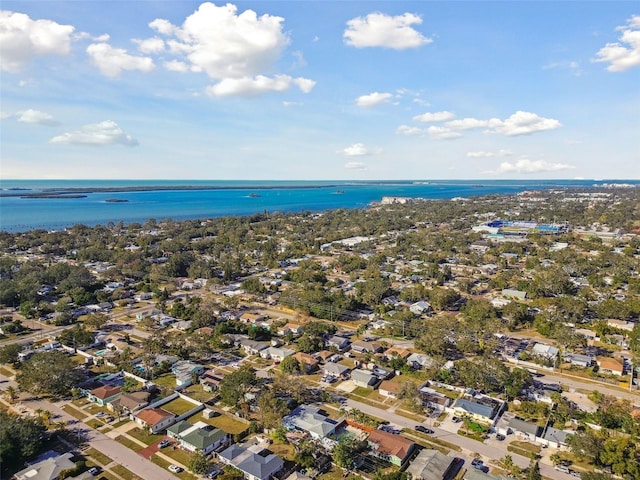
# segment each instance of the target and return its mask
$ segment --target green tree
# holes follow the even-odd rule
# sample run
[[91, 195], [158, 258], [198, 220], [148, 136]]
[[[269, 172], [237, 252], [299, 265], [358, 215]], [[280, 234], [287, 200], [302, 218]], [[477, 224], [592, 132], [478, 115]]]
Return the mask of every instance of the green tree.
[[355, 466], [358, 454], [367, 449], [367, 442], [359, 440], [353, 435], [346, 434], [341, 436], [338, 442], [332, 451], [332, 455], [335, 462], [339, 467], [350, 469], [354, 468]]
[[78, 384], [82, 378], [82, 374], [76, 369], [77, 365], [72, 361], [66, 353], [58, 351], [36, 353], [30, 358], [22, 363], [22, 367], [20, 371], [16, 376], [16, 380], [21, 390], [30, 392], [34, 394], [45, 394], [49, 395], [60, 396], [68, 394], [72, 388]]
[[203, 475], [208, 471], [209, 467], [209, 461], [206, 455], [200, 450], [196, 450], [191, 456], [188, 463], [187, 468], [195, 474], [199, 475]]
[[261, 414], [263, 428], [272, 429], [276, 428], [282, 424], [282, 419], [290, 412], [284, 399], [276, 397], [270, 390], [266, 390], [259, 396], [257, 404]]
[[292, 356], [290, 356], [283, 359], [280, 364], [280, 367], [283, 372], [289, 374], [298, 374], [302, 373], [302, 367], [297, 359]]
[[18, 344], [10, 344], [0, 348], [0, 363], [9, 364], [16, 364], [18, 361], [18, 355], [22, 350], [22, 346]]
[[532, 459], [532, 461], [528, 468], [527, 473], [526, 479], [529, 480], [542, 480], [542, 476], [540, 472], [539, 462], [537, 461], [533, 461]]
[[0, 410], [0, 459], [2, 459], [2, 467], [7, 468], [14, 471], [22, 467], [25, 460], [34, 456], [41, 448], [45, 439], [45, 435], [46, 429], [40, 419], [29, 417], [23, 417], [4, 411]]
[[238, 405], [245, 402], [245, 395], [251, 388], [257, 384], [257, 379], [255, 371], [251, 366], [245, 364], [233, 372], [225, 376], [220, 383], [219, 392], [221, 400], [225, 405]]

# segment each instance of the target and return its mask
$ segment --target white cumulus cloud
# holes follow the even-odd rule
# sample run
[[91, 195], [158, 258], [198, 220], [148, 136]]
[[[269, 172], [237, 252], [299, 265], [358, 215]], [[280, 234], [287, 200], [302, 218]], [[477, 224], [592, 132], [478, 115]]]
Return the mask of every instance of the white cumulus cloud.
[[62, 134], [51, 139], [49, 143], [56, 144], [76, 145], [89, 146], [98, 146], [115, 145], [134, 146], [138, 145], [138, 141], [130, 135], [123, 131], [114, 121], [107, 120], [99, 123], [85, 125], [79, 130]]
[[272, 92], [282, 92], [288, 90], [294, 85], [298, 87], [302, 92], [307, 93], [311, 91], [315, 85], [315, 81], [300, 77], [296, 78], [286, 75], [277, 75], [273, 77], [259, 75], [254, 78], [245, 77], [243, 78], [228, 78], [224, 79], [218, 83], [207, 88], [207, 93], [213, 97], [220, 97], [236, 95], [243, 96], [252, 96]]
[[432, 42], [432, 39], [426, 37], [412, 27], [422, 24], [422, 17], [409, 13], [396, 16], [392, 16], [377, 12], [369, 14], [365, 17], [359, 17], [349, 20], [343, 38], [346, 44], [357, 48], [372, 47], [384, 47], [399, 50], [418, 47]]
[[54, 119], [52, 115], [44, 112], [32, 109], [26, 109], [28, 110], [18, 111], [15, 115], [18, 122], [47, 126], [56, 126], [60, 124], [59, 122]]
[[517, 111], [504, 121], [497, 122], [493, 119], [489, 121], [489, 126], [494, 132], [508, 136], [514, 136], [530, 134], [536, 132], [556, 129], [562, 126], [559, 120], [541, 117], [533, 113], [521, 111]]
[[466, 156], [470, 158], [485, 158], [500, 157], [509, 156], [513, 154], [512, 150], [505, 149], [501, 149], [496, 152], [478, 151], [467, 152]]
[[434, 139], [445, 140], [449, 140], [459, 138], [463, 135], [458, 132], [452, 130], [446, 127], [434, 126], [430, 126], [427, 130], [430, 137]]
[[104, 75], [110, 77], [118, 77], [123, 70], [137, 70], [147, 73], [155, 68], [153, 61], [150, 57], [136, 56], [129, 54], [126, 50], [113, 47], [106, 43], [91, 44], [87, 48], [87, 52], [92, 62], [100, 71]]
[[358, 162], [354, 161], [352, 162], [348, 162], [343, 166], [347, 169], [356, 170], [366, 170], [366, 164], [362, 162]]
[[75, 27], [69, 25], [62, 25], [47, 19], [34, 20], [25, 14], [2, 10], [0, 14], [0, 70], [13, 73], [20, 72], [24, 66], [36, 57], [51, 55], [68, 55], [70, 48], [71, 37]]
[[419, 115], [413, 117], [413, 120], [424, 123], [442, 122], [451, 120], [456, 116], [452, 112], [446, 111], [441, 111], [439, 112], [429, 112]]
[[360, 107], [369, 107], [378, 105], [384, 103], [388, 103], [391, 98], [393, 98], [393, 94], [387, 93], [373, 92], [373, 93], [366, 95], [359, 96], [356, 100], [356, 105]]
[[544, 160], [533, 160], [526, 158], [521, 158], [514, 162], [502, 162], [494, 173], [501, 174], [510, 173], [531, 174], [564, 170], [576, 168], [570, 165], [559, 163], [551, 163]]
[[400, 125], [396, 130], [396, 133], [407, 135], [419, 135], [424, 133], [424, 132], [421, 128], [413, 126], [404, 125]]
[[141, 39], [133, 39], [133, 42], [137, 44], [139, 51], [145, 54], [155, 54], [163, 52], [165, 48], [165, 44], [163, 40], [157, 37], [151, 37], [153, 38]]
[[351, 145], [338, 152], [348, 157], [352, 157], [372, 155], [373, 154], [380, 153], [380, 149], [371, 149], [367, 147], [362, 143], [355, 143]]
[[609, 63], [607, 70], [613, 72], [622, 72], [634, 67], [640, 66], [640, 15], [634, 15], [628, 20], [627, 25], [618, 27], [617, 30], [622, 32], [618, 42], [612, 43], [608, 43], [596, 53], [597, 58], [592, 61]]
[[531, 134], [537, 132], [556, 129], [563, 125], [555, 119], [541, 117], [534, 113], [521, 111], [517, 111], [505, 120], [494, 118], [486, 120], [471, 118], [466, 118], [458, 120], [453, 120], [445, 123], [446, 127], [456, 130], [463, 130], [479, 128], [487, 128], [486, 133], [496, 133], [508, 136], [514, 136]]
[[175, 26], [166, 20], [156, 19], [148, 25], [161, 34], [174, 37], [171, 42], [172, 52], [183, 53], [185, 61], [205, 72], [213, 79], [240, 78], [251, 77], [271, 69], [289, 43], [289, 38], [282, 31], [283, 18], [266, 14], [259, 17], [253, 10], [246, 10], [238, 15], [236, 6], [229, 3], [223, 6], [217, 6], [212, 3], [207, 2], [200, 5], [194, 13], [187, 17], [181, 27]]

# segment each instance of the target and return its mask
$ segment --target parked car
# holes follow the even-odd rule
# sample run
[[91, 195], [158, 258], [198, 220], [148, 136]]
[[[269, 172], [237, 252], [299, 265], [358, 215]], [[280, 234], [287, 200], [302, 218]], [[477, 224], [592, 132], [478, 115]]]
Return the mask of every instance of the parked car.
[[483, 461], [479, 459], [475, 458], [471, 461], [471, 466], [476, 469], [481, 470], [485, 469], [484, 468]]
[[428, 428], [421, 425], [416, 425], [415, 428], [416, 431], [426, 434], [433, 434], [434, 432], [433, 430]]
[[497, 440], [501, 441], [505, 440], [506, 437], [505, 436], [501, 434], [497, 434], [496, 437]]
[[91, 467], [88, 471], [88, 473], [94, 476], [98, 475], [100, 473], [101, 469], [98, 467]]
[[172, 443], [169, 440], [165, 439], [162, 440], [157, 444], [158, 448], [163, 448], [168, 446]]
[[221, 472], [222, 474], [222, 470], [217, 468], [212, 469], [206, 476], [209, 479], [215, 479]]
[[452, 420], [454, 423], [458, 423], [462, 421], [462, 419], [456, 416], [454, 416], [453, 415]]
[[171, 464], [170, 466], [169, 464], [168, 470], [174, 473], [179, 473], [183, 471], [183, 469], [177, 465]]

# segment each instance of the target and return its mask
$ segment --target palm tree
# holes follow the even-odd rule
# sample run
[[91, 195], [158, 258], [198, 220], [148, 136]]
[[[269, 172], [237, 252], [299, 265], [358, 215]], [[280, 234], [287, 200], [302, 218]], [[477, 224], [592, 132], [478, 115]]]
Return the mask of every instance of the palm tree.
[[17, 399], [19, 395], [18, 389], [11, 385], [5, 389], [4, 393], [7, 397], [10, 403], [14, 403]]

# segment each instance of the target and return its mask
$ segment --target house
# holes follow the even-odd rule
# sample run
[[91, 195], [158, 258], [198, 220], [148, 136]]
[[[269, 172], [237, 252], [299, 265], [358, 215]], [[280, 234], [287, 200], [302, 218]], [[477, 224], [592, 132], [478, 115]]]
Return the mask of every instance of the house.
[[604, 357], [600, 356], [596, 358], [596, 362], [599, 368], [599, 372], [613, 375], [622, 376], [624, 372], [624, 366], [623, 362], [615, 358], [609, 357]]
[[120, 407], [124, 413], [131, 413], [147, 406], [149, 402], [150, 393], [146, 391], [137, 391], [139, 392], [125, 393], [114, 400], [108, 403], [107, 406], [110, 410], [115, 411]]
[[249, 323], [253, 324], [265, 321], [267, 318], [266, 316], [258, 313], [252, 312], [245, 312], [240, 316], [239, 320], [244, 323]]
[[204, 372], [200, 378], [200, 382], [204, 390], [210, 393], [218, 390], [221, 382], [224, 376], [211, 369]]
[[314, 357], [320, 361], [321, 362], [331, 362], [335, 363], [342, 359], [340, 355], [333, 352], [329, 350], [323, 350], [319, 352], [314, 354]]
[[152, 433], [156, 434], [172, 425], [175, 421], [176, 415], [160, 408], [147, 408], [134, 415], [134, 421], [144, 427], [149, 429]]
[[395, 356], [399, 357], [403, 359], [407, 359], [411, 354], [411, 352], [407, 350], [400, 347], [394, 347], [396, 346], [386, 349], [383, 354], [385, 358], [390, 359], [394, 356]]
[[281, 362], [285, 358], [295, 354], [296, 352], [290, 349], [271, 346], [259, 352], [262, 358], [271, 359], [277, 362]]
[[239, 343], [241, 347], [247, 354], [252, 355], [259, 355], [261, 351], [269, 347], [269, 343], [265, 342], [257, 341], [253, 340], [246, 338], [248, 339], [241, 339]]
[[186, 386], [192, 384], [195, 376], [196, 378], [204, 372], [204, 366], [185, 360], [176, 362], [171, 368], [172, 373], [176, 376], [176, 384], [179, 386]]
[[500, 292], [502, 296], [508, 299], [525, 300], [528, 292], [512, 289], [504, 289]]
[[107, 404], [113, 401], [121, 395], [121, 386], [104, 385], [90, 391], [87, 396], [89, 400], [93, 402], [102, 407], [107, 406]]
[[385, 380], [380, 383], [378, 388], [380, 395], [390, 398], [396, 398], [401, 388], [401, 383], [395, 382], [389, 380]]
[[319, 363], [312, 355], [302, 352], [298, 352], [292, 356], [301, 364], [299, 365], [304, 365], [305, 373], [310, 373], [318, 368]]
[[558, 348], [548, 345], [541, 343], [536, 343], [532, 349], [532, 354], [536, 356], [541, 357], [548, 359], [552, 359], [556, 358], [559, 352]]
[[379, 377], [367, 370], [360, 369], [356, 369], [351, 372], [351, 378], [353, 382], [356, 386], [373, 389], [380, 381]]
[[409, 306], [409, 310], [416, 315], [421, 315], [431, 310], [431, 305], [426, 301], [422, 300], [414, 303]]
[[308, 433], [313, 439], [320, 440], [335, 435], [337, 430], [342, 427], [343, 423], [332, 420], [323, 412], [317, 407], [303, 404], [299, 406], [283, 419], [283, 426], [289, 430], [294, 429]]
[[181, 447], [191, 452], [200, 451], [207, 454], [227, 443], [230, 437], [223, 431], [217, 428], [214, 428], [203, 422], [198, 422], [194, 425], [183, 420], [167, 428], [167, 435], [173, 439], [177, 440]]
[[507, 433], [515, 433], [518, 437], [520, 439], [531, 441], [535, 441], [535, 438], [539, 436], [541, 432], [541, 427], [533, 423], [527, 422], [518, 418], [514, 417], [508, 423], [508, 428]]
[[467, 415], [478, 422], [492, 424], [504, 403], [486, 396], [482, 396], [480, 397], [467, 397], [459, 398], [454, 404], [453, 409], [455, 413], [461, 416]]
[[334, 347], [339, 351], [344, 351], [348, 349], [350, 344], [349, 339], [334, 335], [328, 338], [325, 343], [328, 348]]
[[71, 452], [65, 453], [61, 455], [50, 451], [51, 455], [47, 455], [44, 459], [28, 466], [24, 469], [17, 472], [12, 478], [19, 480], [57, 480], [63, 471], [75, 468], [75, 463], [71, 460], [75, 455]]
[[412, 353], [405, 359], [408, 365], [415, 370], [420, 370], [428, 368], [433, 364], [433, 360], [430, 356], [422, 354], [416, 353]]
[[368, 444], [372, 449], [370, 453], [373, 456], [389, 462], [397, 466], [402, 466], [412, 453], [417, 444], [400, 435], [377, 429], [371, 432], [367, 440]]
[[365, 354], [368, 353], [377, 353], [382, 351], [382, 347], [379, 343], [375, 342], [359, 341], [354, 341], [351, 346], [352, 351]]
[[336, 363], [329, 362], [325, 364], [322, 369], [323, 374], [345, 379], [348, 378], [351, 369], [347, 366]]
[[562, 430], [557, 429], [553, 427], [548, 427], [545, 432], [542, 438], [549, 445], [556, 448], [567, 447], [567, 440], [573, 433]]
[[269, 480], [284, 467], [284, 462], [279, 456], [266, 452], [263, 444], [254, 445], [247, 447], [235, 444], [230, 446], [218, 454], [218, 458], [221, 462], [234, 467], [241, 471], [247, 480]]
[[303, 326], [298, 324], [292, 323], [288, 323], [278, 329], [277, 332], [278, 335], [283, 336], [290, 334], [294, 336], [298, 336], [302, 335], [303, 331]]
[[435, 390], [434, 390], [425, 386], [418, 389], [418, 394], [424, 406], [442, 411], [443, 411], [452, 404], [452, 399]]
[[452, 477], [453, 458], [446, 455], [436, 450], [428, 449], [422, 449], [416, 458], [412, 460], [406, 472], [410, 474], [412, 480], [443, 480]]
[[571, 353], [565, 356], [565, 360], [569, 363], [574, 366], [584, 367], [588, 367], [592, 366], [594, 362], [594, 358], [588, 355], [576, 354]]

